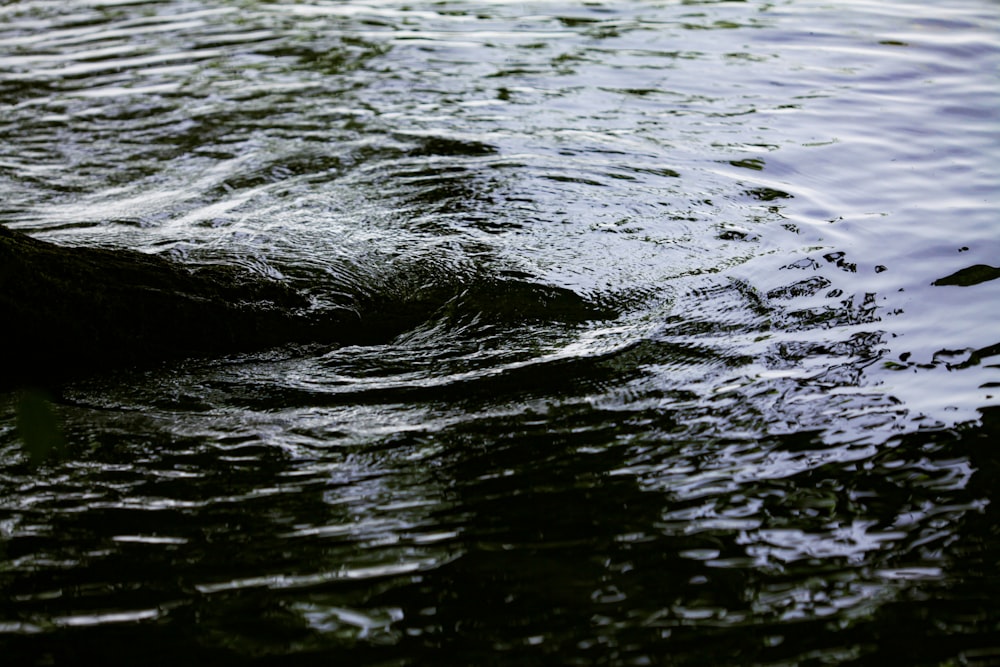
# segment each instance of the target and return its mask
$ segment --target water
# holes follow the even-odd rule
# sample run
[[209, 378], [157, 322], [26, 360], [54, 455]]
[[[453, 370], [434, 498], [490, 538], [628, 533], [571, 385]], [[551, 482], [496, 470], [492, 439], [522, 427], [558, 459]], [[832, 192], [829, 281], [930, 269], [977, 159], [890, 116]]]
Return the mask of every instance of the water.
[[[32, 468], [15, 431], [15, 395], [0, 396], [0, 645], [11, 664], [141, 663], [554, 664], [997, 664], [1000, 660], [1000, 544], [995, 501], [1000, 281], [961, 269], [998, 265], [1000, 15], [988, 0], [960, 0], [936, 7], [902, 2], [396, 2], [23, 2], [0, 7], [0, 223], [64, 244], [130, 247], [196, 263], [231, 262], [296, 285], [322, 307], [369, 294], [416, 295], [428, 283], [455, 285], [455, 301], [388, 345], [295, 347], [98, 374], [66, 386], [54, 402], [68, 450], [63, 458]], [[559, 318], [527, 292], [497, 305], [461, 293], [484, 276], [566, 289], [619, 315], [612, 319]]]

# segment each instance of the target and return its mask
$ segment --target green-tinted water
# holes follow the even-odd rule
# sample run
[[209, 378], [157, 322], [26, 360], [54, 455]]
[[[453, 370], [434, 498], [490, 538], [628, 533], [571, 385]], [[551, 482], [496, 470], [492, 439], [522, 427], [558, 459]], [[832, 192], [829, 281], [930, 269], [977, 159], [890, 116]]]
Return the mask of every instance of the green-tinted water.
[[[103, 374], [68, 385], [54, 401], [67, 453], [34, 469], [16, 431], [18, 396], [0, 396], [0, 648], [9, 664], [205, 663], [484, 664], [996, 664], [1000, 659], [997, 419], [1000, 113], [1000, 18], [992, 1], [962, 0], [935, 7], [901, 2], [395, 2], [20, 2], [0, 9], [0, 222], [62, 244], [132, 247], [194, 263], [238, 264], [296, 286], [322, 308], [381, 293], [406, 300], [432, 284], [453, 286], [456, 297], [389, 345], [301, 346]], [[613, 320], [553, 315], [567, 291], [621, 315]], [[483, 278], [547, 287], [483, 295]]]

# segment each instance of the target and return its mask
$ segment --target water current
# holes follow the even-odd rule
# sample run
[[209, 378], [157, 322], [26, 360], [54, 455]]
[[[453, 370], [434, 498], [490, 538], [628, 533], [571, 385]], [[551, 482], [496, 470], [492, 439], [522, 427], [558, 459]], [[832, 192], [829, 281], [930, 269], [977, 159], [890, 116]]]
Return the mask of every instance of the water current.
[[[0, 5], [0, 223], [59, 244], [139, 249], [194, 264], [230, 263], [290, 283], [322, 307], [381, 292], [405, 299], [432, 284], [454, 285], [454, 298], [387, 345], [306, 345], [103, 372], [68, 384], [51, 399], [67, 447], [63, 456], [32, 466], [17, 431], [17, 394], [0, 394], [0, 646], [3, 664], [151, 664], [607, 665], [1000, 664], [999, 400], [1000, 396], [1000, 5], [993, 1], [508, 1], [27, 0]], [[603, 316], [568, 316], [530, 288], [470, 298], [467, 287], [485, 278], [547, 287], [596, 305]]]

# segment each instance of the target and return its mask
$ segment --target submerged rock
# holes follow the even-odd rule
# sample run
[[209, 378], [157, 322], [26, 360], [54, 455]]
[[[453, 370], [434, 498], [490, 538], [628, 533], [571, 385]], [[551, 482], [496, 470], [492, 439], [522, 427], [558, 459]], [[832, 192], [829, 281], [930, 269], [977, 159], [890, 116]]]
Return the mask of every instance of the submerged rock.
[[0, 226], [0, 347], [4, 354], [0, 388], [22, 385], [46, 385], [84, 373], [172, 358], [250, 351], [290, 343], [380, 344], [438, 315], [453, 317], [471, 314], [504, 323], [536, 319], [572, 322], [613, 317], [614, 313], [598, 307], [569, 290], [508, 278], [479, 278], [440, 280], [404, 294], [363, 296], [342, 308], [313, 308], [307, 298], [288, 285], [235, 266], [192, 266], [132, 250], [62, 247]]
[[247, 350], [310, 337], [312, 323], [306, 299], [288, 287], [240, 268], [216, 266], [192, 268], [160, 257], [134, 251], [93, 248], [67, 248], [33, 238], [0, 226], [0, 342], [6, 358], [0, 385], [29, 383], [70, 376], [78, 372], [177, 356]]

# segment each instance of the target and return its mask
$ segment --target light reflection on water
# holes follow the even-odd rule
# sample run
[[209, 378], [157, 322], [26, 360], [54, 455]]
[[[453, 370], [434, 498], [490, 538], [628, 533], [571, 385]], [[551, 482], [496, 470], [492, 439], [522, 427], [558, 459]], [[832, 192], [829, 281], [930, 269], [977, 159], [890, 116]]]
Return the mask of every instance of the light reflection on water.
[[[438, 281], [457, 290], [447, 306], [386, 346], [304, 346], [99, 375], [66, 387], [56, 402], [71, 455], [35, 470], [26, 465], [14, 427], [14, 396], [0, 397], [0, 580], [3, 592], [0, 643], [27, 664], [93, 657], [103, 662], [250, 661], [285, 656], [360, 664], [749, 663], [988, 660], [998, 657], [991, 438], [996, 432], [996, 281], [931, 285], [974, 264], [996, 266], [998, 20], [986, 2], [962, 2], [945, 8], [896, 3], [619, 3], [401, 3], [385, 2], [207, 5], [194, 2], [15, 4], [0, 12], [0, 180], [5, 190], [0, 222], [64, 243], [125, 245], [191, 262], [232, 262], [292, 282], [325, 306], [368, 294], [408, 295]], [[549, 320], [531, 292], [477, 294], [482, 277], [501, 276], [567, 289], [621, 313], [611, 321]]]

